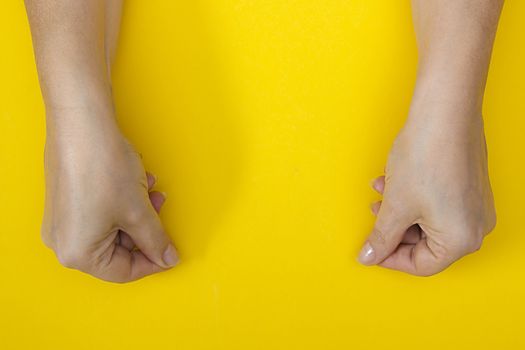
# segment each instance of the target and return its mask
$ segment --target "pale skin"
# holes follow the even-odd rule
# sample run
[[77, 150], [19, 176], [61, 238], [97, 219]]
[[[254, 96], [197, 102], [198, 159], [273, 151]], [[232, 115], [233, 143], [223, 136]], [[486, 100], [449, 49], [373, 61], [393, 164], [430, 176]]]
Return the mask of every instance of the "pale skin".
[[152, 190], [155, 180], [154, 176], [146, 174], [140, 156], [122, 135], [116, 122], [111, 91], [110, 69], [116, 46], [122, 1], [91, 0], [87, 1], [53, 0], [26, 0], [26, 6], [31, 26], [41, 87], [46, 107], [47, 136], [45, 152], [46, 193], [42, 235], [44, 243], [53, 250], [63, 265], [80, 270], [102, 279], [114, 282], [127, 282], [170, 268], [178, 262], [177, 253], [157, 214], [165, 198], [164, 194]]
[[413, 0], [412, 4], [419, 54], [419, 62], [416, 86], [407, 121], [394, 143], [389, 155], [384, 175], [373, 181], [373, 187], [384, 196], [381, 202], [372, 204], [372, 210], [377, 216], [374, 228], [363, 247], [358, 259], [365, 265], [378, 265], [416, 275], [426, 276], [438, 273], [460, 258], [479, 249], [485, 236], [492, 231], [497, 221], [487, 167], [487, 152], [481, 112], [485, 85], [498, 20], [503, 4], [503, 0]]
[[[157, 214], [165, 199], [165, 194], [153, 190], [156, 178], [144, 170], [140, 156], [122, 135], [116, 122], [111, 87], [111, 66], [117, 42], [123, 0], [26, 0], [41, 87], [46, 109], [47, 138], [45, 152], [46, 195], [42, 234], [43, 242], [54, 251], [62, 264], [111, 282], [129, 282], [170, 268], [178, 264], [178, 255]], [[488, 173], [481, 107], [493, 41], [503, 0], [413, 0], [413, 14], [420, 56], [417, 82], [407, 122], [394, 143], [386, 167], [386, 176], [377, 178], [372, 186], [383, 195], [383, 201], [372, 205], [372, 211], [378, 215], [373, 232], [368, 237], [359, 258], [365, 265], [379, 265], [417, 275], [429, 275], [439, 272], [461, 257], [478, 249], [485, 235], [493, 229], [496, 220]]]

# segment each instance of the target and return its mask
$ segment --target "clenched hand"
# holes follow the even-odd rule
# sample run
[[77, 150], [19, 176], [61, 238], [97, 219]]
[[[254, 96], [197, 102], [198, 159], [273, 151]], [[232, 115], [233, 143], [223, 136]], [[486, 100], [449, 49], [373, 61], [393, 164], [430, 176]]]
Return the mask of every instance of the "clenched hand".
[[493, 198], [487, 170], [487, 157], [482, 116], [461, 116], [436, 108], [432, 111], [413, 112], [420, 115], [409, 120], [396, 139], [389, 156], [386, 168], [386, 175], [378, 178], [373, 182], [373, 188], [383, 195], [383, 201], [372, 204], [372, 210], [377, 216], [375, 226], [362, 249], [359, 259], [365, 265], [378, 265], [416, 275], [426, 276], [438, 273], [463, 256], [479, 249], [485, 236], [494, 228], [496, 220]]
[[88, 110], [64, 110], [55, 112], [48, 123], [45, 156], [46, 186], [46, 199], [42, 233], [43, 240], [47, 246], [54, 250], [62, 265], [80, 270], [105, 280], [116, 282], [127, 282], [170, 268], [178, 262], [177, 254], [167, 235], [157, 214], [165, 199], [162, 193], [151, 190], [155, 182], [154, 177], [145, 172], [139, 155], [120, 133], [113, 118], [102, 117]]

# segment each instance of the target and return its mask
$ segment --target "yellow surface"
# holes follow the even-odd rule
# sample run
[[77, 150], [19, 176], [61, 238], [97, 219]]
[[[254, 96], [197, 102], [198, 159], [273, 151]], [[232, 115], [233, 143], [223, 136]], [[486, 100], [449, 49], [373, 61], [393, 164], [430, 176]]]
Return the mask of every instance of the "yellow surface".
[[432, 278], [418, 278], [387, 270], [361, 267], [354, 258], [374, 221], [367, 204], [378, 197], [369, 189], [369, 180], [382, 171], [388, 149], [407, 112], [415, 75], [416, 51], [408, 1], [261, 0], [127, 1], [120, 45], [114, 76], [116, 100], [122, 129], [143, 154], [147, 168], [159, 175], [159, 188], [170, 194], [161, 217], [182, 254], [183, 264], [169, 272], [126, 285], [109, 284], [60, 266], [52, 253], [40, 243], [39, 229], [43, 206], [43, 173], [44, 115], [22, 0], [0, 3], [0, 285], [0, 349], [473, 349], [523, 349], [525, 345], [525, 250], [523, 173], [525, 169], [525, 27], [525, 1], [507, 1], [497, 38], [484, 107], [490, 153], [490, 166], [499, 215], [498, 227], [479, 252], [460, 261], [445, 272]]

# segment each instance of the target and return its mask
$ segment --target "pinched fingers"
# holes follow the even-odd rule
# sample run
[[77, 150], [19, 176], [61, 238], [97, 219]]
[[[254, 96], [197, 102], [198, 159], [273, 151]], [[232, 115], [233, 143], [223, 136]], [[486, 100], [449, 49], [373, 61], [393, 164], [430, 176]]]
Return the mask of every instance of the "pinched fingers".
[[[360, 256], [360, 261], [367, 265], [377, 265], [419, 276], [429, 276], [441, 272], [458, 259], [478, 249], [481, 243], [473, 234], [457, 234], [463, 241], [453, 243], [439, 242], [426, 234], [423, 227], [409, 219], [402, 220], [403, 215], [395, 215], [396, 211], [391, 207], [383, 211], [384, 205], [382, 200], [371, 204], [371, 211], [378, 217], [375, 227], [364, 246]], [[372, 181], [371, 186], [376, 192], [383, 194], [385, 190], [385, 176], [380, 176]], [[398, 222], [405, 222], [404, 226]], [[400, 232], [406, 227], [404, 233]], [[401, 234], [401, 240], [398, 239]]]

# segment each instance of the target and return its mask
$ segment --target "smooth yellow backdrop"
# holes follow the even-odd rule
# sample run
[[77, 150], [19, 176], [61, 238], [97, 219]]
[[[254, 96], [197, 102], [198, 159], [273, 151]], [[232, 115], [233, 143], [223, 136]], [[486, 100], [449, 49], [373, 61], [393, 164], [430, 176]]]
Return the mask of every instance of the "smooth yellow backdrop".
[[60, 266], [53, 253], [42, 245], [39, 235], [44, 189], [43, 175], [44, 115], [23, 2], [11, 0], [0, 3], [0, 349], [449, 349], [525, 349], [525, 231], [524, 227], [525, 115], [525, 1], [507, 0], [497, 37], [484, 108], [490, 154], [490, 166], [499, 217], [498, 228], [487, 238], [481, 251], [460, 261], [436, 277], [418, 278], [385, 269], [361, 267], [355, 257], [374, 220], [367, 205], [378, 197], [369, 188], [369, 180], [382, 172], [389, 147], [407, 113], [414, 81], [417, 58], [409, 1], [259, 0], [128, 1], [125, 6], [120, 45], [114, 75], [114, 90], [121, 128], [143, 155], [146, 167], [159, 176], [159, 189], [170, 194], [161, 217], [183, 256], [181, 265], [170, 271], [127, 285], [110, 284]]

